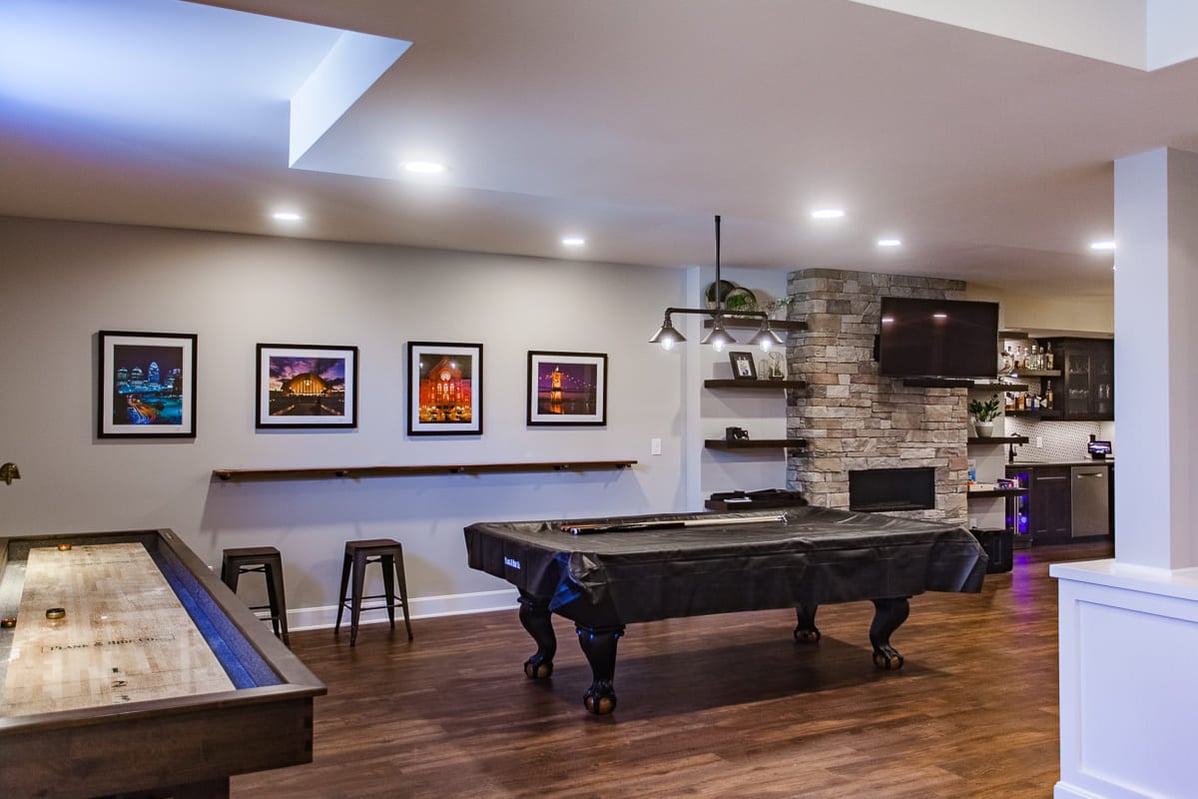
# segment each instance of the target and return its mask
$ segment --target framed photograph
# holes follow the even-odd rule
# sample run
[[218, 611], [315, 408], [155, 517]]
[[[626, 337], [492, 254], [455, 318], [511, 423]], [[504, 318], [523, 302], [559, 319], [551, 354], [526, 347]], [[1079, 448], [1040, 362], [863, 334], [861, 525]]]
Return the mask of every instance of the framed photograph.
[[433, 342], [408, 342], [409, 379], [408, 384], [408, 435], [466, 435], [482, 433], [482, 344], [439, 343]]
[[752, 353], [748, 352], [729, 351], [729, 357], [732, 369], [734, 379], [743, 380], [758, 380], [755, 362]]
[[606, 424], [607, 410], [607, 354], [540, 351], [528, 351], [527, 425], [576, 425], [601, 426]]
[[357, 428], [358, 347], [343, 346], [270, 344], [259, 343], [257, 347], [256, 385], [256, 427], [261, 429], [280, 428]]
[[196, 334], [186, 334], [98, 331], [99, 369], [98, 436], [102, 438], [129, 437], [161, 437], [194, 438], [196, 434]]

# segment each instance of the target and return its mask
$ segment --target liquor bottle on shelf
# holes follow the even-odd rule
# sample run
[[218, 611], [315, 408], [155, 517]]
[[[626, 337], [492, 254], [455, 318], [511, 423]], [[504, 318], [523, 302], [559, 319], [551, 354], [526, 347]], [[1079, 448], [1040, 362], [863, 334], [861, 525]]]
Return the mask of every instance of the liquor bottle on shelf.
[[[1053, 406], [1053, 394], [1052, 381], [1047, 379], [1045, 389], [1045, 394], [1046, 408], [1050, 410]], [[1051, 352], [1048, 357], [1051, 361]]]

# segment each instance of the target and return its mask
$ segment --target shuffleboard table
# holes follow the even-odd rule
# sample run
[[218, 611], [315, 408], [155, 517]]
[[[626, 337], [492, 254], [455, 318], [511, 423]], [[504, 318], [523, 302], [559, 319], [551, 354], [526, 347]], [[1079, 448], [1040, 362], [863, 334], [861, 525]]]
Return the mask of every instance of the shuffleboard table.
[[872, 600], [876, 610], [869, 634], [876, 666], [886, 669], [902, 668], [903, 658], [890, 643], [890, 637], [909, 615], [909, 597], [926, 591], [977, 592], [981, 588], [987, 561], [983, 548], [966, 528], [875, 514], [803, 506], [754, 512], [669, 514], [602, 519], [475, 523], [464, 529], [469, 566], [509, 581], [519, 589], [520, 621], [538, 646], [523, 668], [530, 679], [549, 678], [557, 645], [550, 617], [554, 613], [573, 621], [594, 677], [583, 703], [591, 713], [609, 713], [617, 706], [613, 683], [617, 642], [629, 623], [716, 613], [794, 607], [798, 618], [793, 637], [800, 642], [817, 642], [821, 634], [814, 621], [819, 604]]
[[0, 538], [0, 784], [5, 796], [66, 798], [134, 793], [138, 796], [228, 797], [230, 775], [311, 762], [314, 697], [327, 693], [324, 684], [300, 662], [171, 530]]

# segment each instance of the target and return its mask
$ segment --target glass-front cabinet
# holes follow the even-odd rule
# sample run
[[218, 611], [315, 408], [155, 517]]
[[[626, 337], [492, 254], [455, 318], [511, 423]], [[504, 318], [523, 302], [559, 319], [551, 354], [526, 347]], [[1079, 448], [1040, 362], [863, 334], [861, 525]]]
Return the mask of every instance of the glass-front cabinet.
[[1074, 421], [1112, 421], [1114, 417], [1114, 348], [1112, 339], [1064, 337], [1012, 339], [1008, 333], [1004, 338], [1003, 362], [999, 373], [1017, 380], [1025, 386], [1006, 391], [1005, 399], [1005, 415], [1032, 416], [1045, 421], [1057, 420]]
[[1060, 389], [1055, 393], [1056, 408], [1060, 411], [1061, 418], [1076, 420], [1089, 420], [1108, 421], [1114, 419], [1114, 364], [1113, 341], [1100, 339], [1060, 338], [1046, 340], [1051, 344], [1062, 373]]

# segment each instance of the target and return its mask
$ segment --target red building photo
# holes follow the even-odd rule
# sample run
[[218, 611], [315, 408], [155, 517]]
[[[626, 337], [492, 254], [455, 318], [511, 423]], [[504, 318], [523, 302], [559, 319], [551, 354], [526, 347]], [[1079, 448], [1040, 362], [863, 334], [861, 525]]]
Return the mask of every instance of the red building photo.
[[421, 353], [419, 367], [419, 421], [423, 423], [457, 423], [468, 425], [472, 423], [472, 392], [473, 356], [459, 354]]

